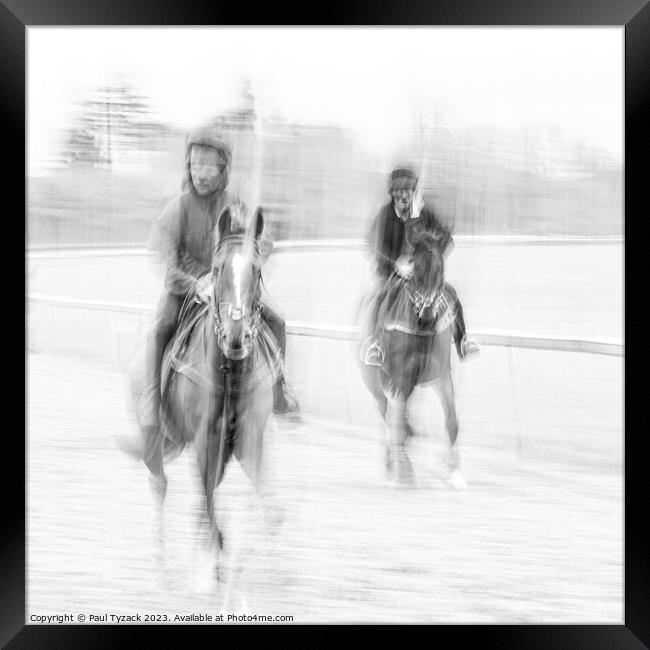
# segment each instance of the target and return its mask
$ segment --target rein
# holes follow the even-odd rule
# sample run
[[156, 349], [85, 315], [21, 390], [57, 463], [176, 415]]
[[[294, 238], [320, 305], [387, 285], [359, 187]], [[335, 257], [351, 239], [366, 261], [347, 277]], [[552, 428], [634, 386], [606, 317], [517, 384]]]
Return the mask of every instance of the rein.
[[430, 294], [422, 294], [418, 289], [413, 289], [410, 281], [404, 282], [404, 288], [415, 312], [420, 319], [425, 310], [435, 304], [436, 306], [433, 314], [434, 318], [440, 310], [441, 304], [444, 300], [444, 296], [442, 291], [440, 285]]

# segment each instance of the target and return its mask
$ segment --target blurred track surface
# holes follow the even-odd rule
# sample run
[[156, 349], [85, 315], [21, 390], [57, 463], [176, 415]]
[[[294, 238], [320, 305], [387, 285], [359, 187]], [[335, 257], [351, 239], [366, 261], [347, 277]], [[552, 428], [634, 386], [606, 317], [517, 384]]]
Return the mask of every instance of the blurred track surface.
[[[28, 537], [27, 614], [155, 614], [228, 613], [294, 616], [294, 622], [621, 623], [623, 618], [623, 515], [621, 359], [533, 351], [523, 364], [530, 368], [544, 359], [545, 387], [526, 394], [526, 376], [519, 395], [500, 395], [507, 361], [496, 356], [459, 370], [460, 443], [468, 491], [453, 492], [444, 481], [445, 438], [440, 414], [424, 391], [415, 398], [418, 434], [410, 448], [419, 483], [415, 489], [396, 489], [382, 479], [376, 420], [367, 417], [365, 426], [339, 426], [312, 419], [296, 427], [270, 425], [265, 450], [276, 498], [286, 511], [284, 525], [273, 534], [265, 525], [260, 506], [237, 464], [231, 464], [216, 499], [234, 571], [226, 586], [200, 589], [195, 581], [198, 537], [195, 518], [203, 505], [193, 452], [189, 450], [168, 466], [169, 490], [165, 508], [166, 544], [162, 563], [151, 554], [153, 510], [145, 466], [119, 452], [115, 438], [134, 434], [122, 375], [73, 359], [38, 353], [28, 356]], [[324, 404], [337, 376], [320, 377]], [[504, 404], [518, 403], [519, 415], [504, 413]], [[562, 387], [551, 380], [562, 377]]]
[[[355, 367], [355, 348], [347, 341], [290, 337], [287, 373], [298, 394], [307, 421], [299, 426], [270, 425], [265, 450], [277, 499], [285, 508], [285, 524], [273, 534], [265, 527], [260, 507], [237, 464], [231, 464], [216, 499], [234, 571], [226, 588], [199, 589], [195, 581], [198, 543], [196, 520], [203, 503], [192, 449], [168, 466], [170, 485], [165, 509], [166, 543], [162, 564], [151, 554], [153, 506], [144, 465], [119, 452], [116, 439], [135, 434], [125, 390], [124, 366], [148, 319], [29, 304], [27, 477], [28, 614], [180, 614], [224, 612], [294, 616], [294, 622], [622, 623], [623, 607], [623, 359], [578, 353], [486, 347], [478, 360], [454, 366], [463, 472], [470, 489], [454, 493], [444, 481], [445, 436], [441, 408], [429, 390], [415, 393], [411, 413], [418, 434], [410, 446], [418, 481], [416, 489], [397, 489], [386, 483], [380, 469], [379, 428], [374, 408]], [[622, 339], [622, 244], [519, 246], [459, 246], [451, 257], [447, 275], [462, 296], [470, 328], [532, 331], [543, 335]], [[358, 250], [276, 253], [265, 271], [272, 303], [290, 320], [348, 326], [368, 279], [368, 261]], [[29, 259], [28, 291], [102, 300], [155, 303], [162, 279], [147, 257], [82, 258]]]

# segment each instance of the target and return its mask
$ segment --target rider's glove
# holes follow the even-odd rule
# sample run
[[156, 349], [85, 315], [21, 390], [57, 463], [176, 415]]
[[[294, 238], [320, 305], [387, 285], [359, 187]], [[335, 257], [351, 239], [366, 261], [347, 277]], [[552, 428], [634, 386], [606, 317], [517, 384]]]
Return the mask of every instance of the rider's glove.
[[203, 302], [209, 303], [212, 286], [212, 273], [208, 273], [200, 277], [196, 282], [195, 289], [196, 297]]
[[398, 275], [407, 279], [411, 277], [413, 273], [413, 264], [408, 256], [402, 255], [395, 263], [395, 270]]

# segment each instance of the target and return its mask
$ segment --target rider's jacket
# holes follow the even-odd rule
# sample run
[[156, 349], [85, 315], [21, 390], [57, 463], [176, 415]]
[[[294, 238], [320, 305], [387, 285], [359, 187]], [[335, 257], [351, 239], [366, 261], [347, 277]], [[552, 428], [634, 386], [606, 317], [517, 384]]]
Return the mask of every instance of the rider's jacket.
[[441, 253], [444, 253], [453, 241], [451, 233], [435, 216], [431, 207], [425, 204], [413, 210], [413, 215], [405, 220], [396, 214], [392, 200], [381, 208], [373, 221], [368, 236], [371, 251], [375, 260], [377, 274], [386, 281], [394, 269], [394, 264], [401, 255], [410, 253], [411, 243], [418, 232], [427, 231], [433, 233], [438, 240]]
[[217, 218], [225, 206], [229, 204], [233, 198], [228, 192], [217, 192], [207, 197], [201, 197], [191, 187], [189, 191], [173, 199], [165, 208], [156, 223], [157, 242], [155, 246], [164, 258], [166, 264], [165, 287], [168, 292], [183, 296], [194, 287], [196, 280], [210, 270], [214, 244], [213, 233]]
[[[196, 280], [211, 270], [211, 264], [215, 243], [215, 227], [219, 216], [226, 206], [239, 204], [239, 200], [225, 189], [230, 169], [231, 155], [228, 146], [209, 128], [201, 128], [190, 133], [186, 141], [186, 172], [183, 184], [183, 193], [169, 202], [156, 221], [150, 240], [150, 248], [155, 250], [162, 256], [166, 266], [165, 285], [167, 292], [183, 297], [194, 287]], [[205, 197], [198, 194], [194, 189], [189, 171], [190, 153], [193, 143], [215, 148], [226, 162], [222, 185], [212, 194]], [[261, 244], [263, 259], [268, 257], [272, 245], [269, 238], [263, 233]]]

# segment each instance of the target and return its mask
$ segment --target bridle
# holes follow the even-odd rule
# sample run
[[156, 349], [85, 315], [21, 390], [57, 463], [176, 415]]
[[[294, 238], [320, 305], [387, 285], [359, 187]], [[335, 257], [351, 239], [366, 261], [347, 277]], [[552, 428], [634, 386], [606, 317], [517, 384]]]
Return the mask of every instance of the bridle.
[[[227, 357], [233, 360], [241, 360], [247, 356], [253, 341], [259, 333], [262, 326], [262, 307], [258, 300], [254, 298], [250, 305], [242, 304], [236, 305], [232, 302], [218, 300], [219, 294], [221, 273], [219, 272], [215, 281], [211, 297], [211, 306], [210, 310], [214, 325], [213, 329], [217, 337], [219, 347]], [[243, 345], [241, 350], [234, 350], [227, 345], [227, 324], [229, 320], [235, 322], [244, 321], [246, 328], [245, 342], [249, 345]], [[256, 274], [256, 284], [261, 281], [261, 276]], [[233, 238], [229, 236], [222, 241]], [[258, 242], [254, 242], [256, 247]]]
[[245, 305], [238, 307], [234, 307], [232, 302], [219, 302], [215, 308], [216, 296], [212, 300], [212, 306], [211, 310], [214, 324], [214, 331], [221, 342], [225, 342], [226, 334], [226, 329], [225, 320], [229, 319], [236, 322], [247, 318], [251, 337], [256, 337], [261, 326], [261, 313], [262, 307], [258, 304], [254, 304], [252, 308]]

